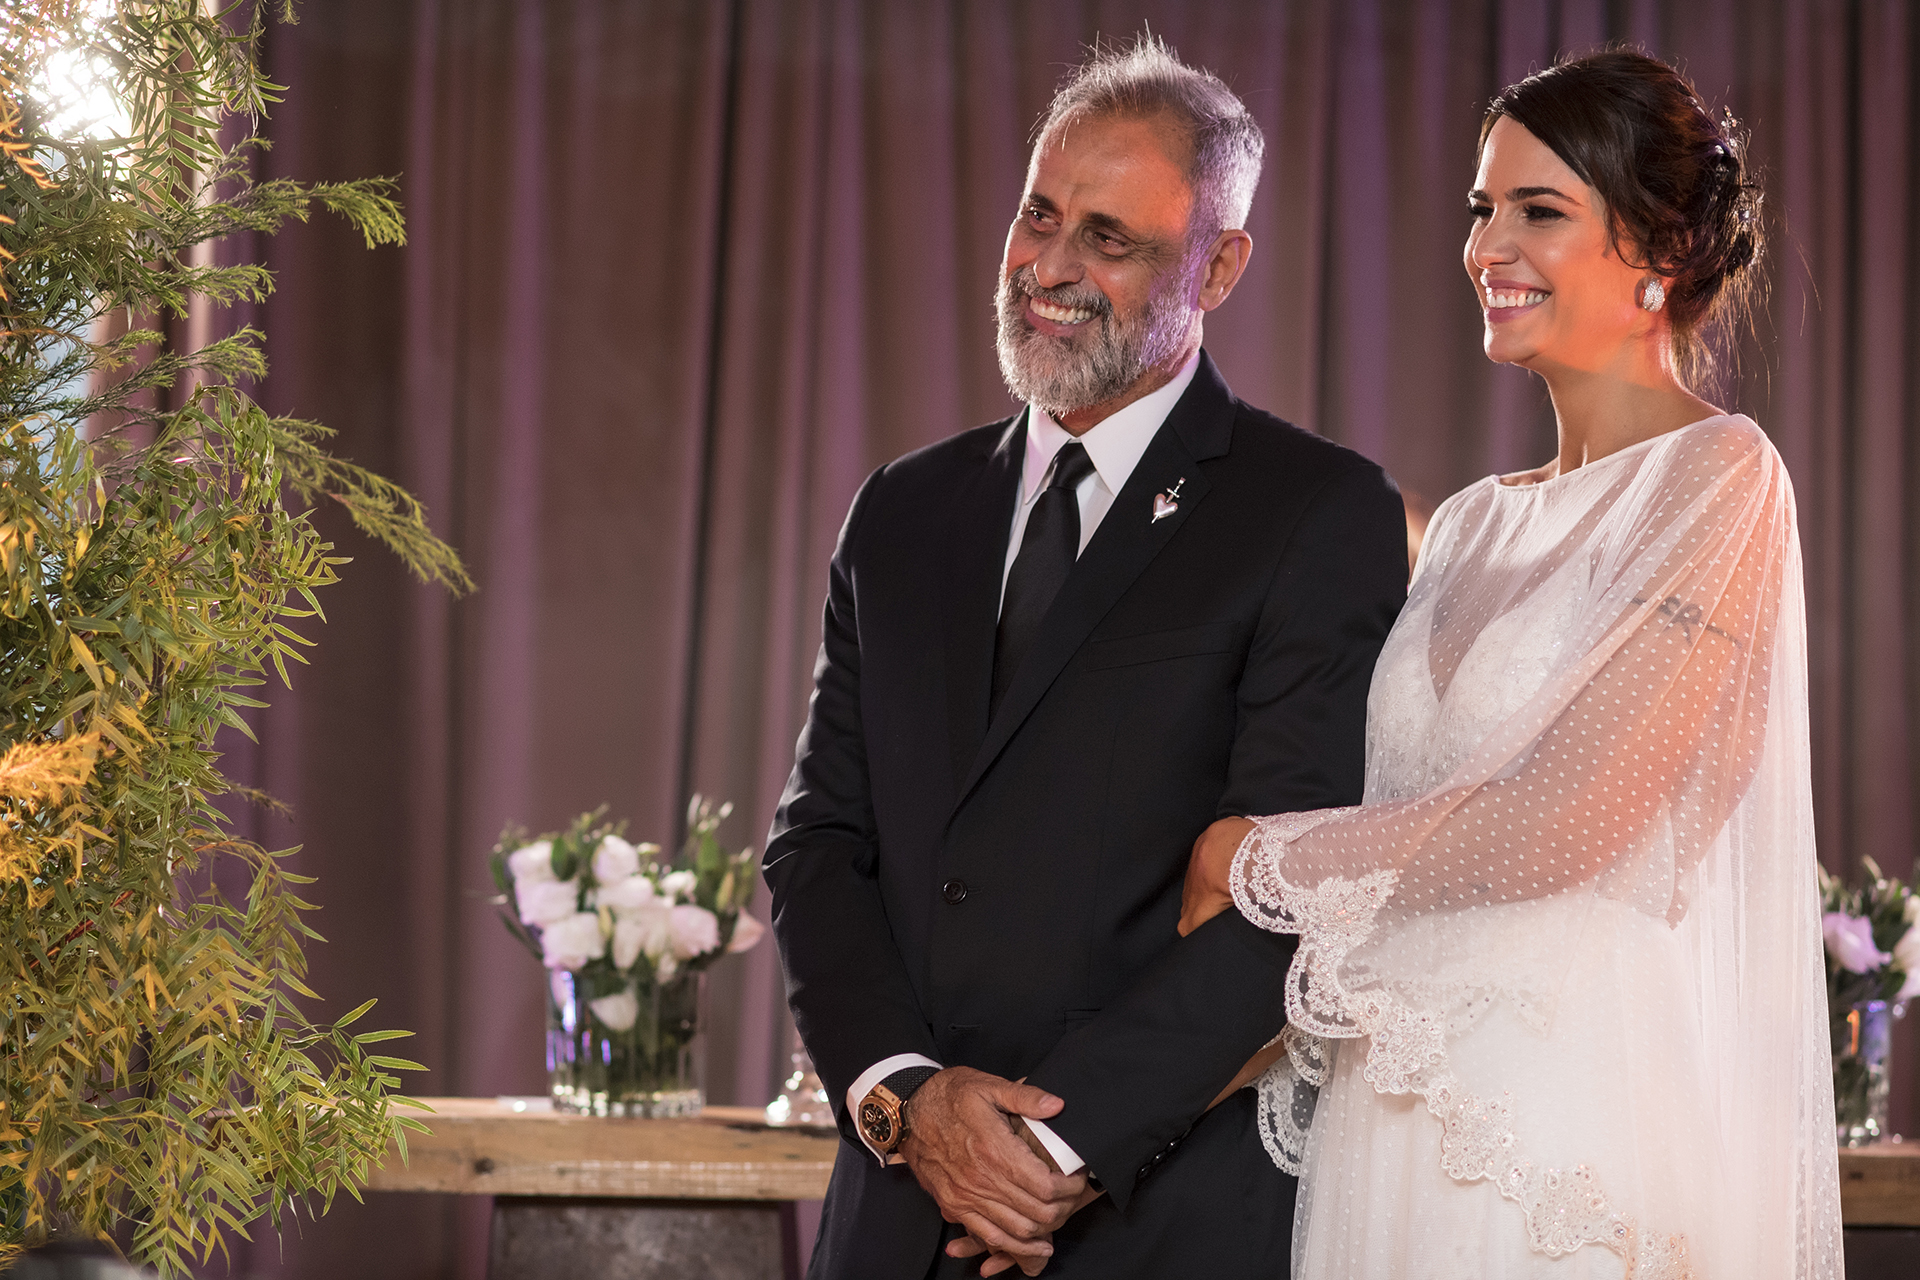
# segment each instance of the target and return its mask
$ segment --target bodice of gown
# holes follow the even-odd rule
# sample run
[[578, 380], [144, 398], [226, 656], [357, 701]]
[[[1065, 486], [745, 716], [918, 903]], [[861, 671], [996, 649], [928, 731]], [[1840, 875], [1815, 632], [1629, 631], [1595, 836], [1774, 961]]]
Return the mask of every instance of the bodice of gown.
[[[1595, 569], [1607, 559], [1585, 540], [1638, 474], [1637, 458], [1660, 443], [1655, 439], [1543, 484], [1507, 486], [1490, 476], [1456, 495], [1437, 512], [1407, 604], [1381, 656], [1370, 693], [1366, 804], [1412, 799], [1444, 788], [1499, 726], [1510, 721], [1582, 652], [1582, 632], [1596, 593]], [[1578, 937], [1593, 903], [1587, 895], [1552, 895], [1479, 909], [1472, 930], [1459, 930], [1449, 916], [1421, 916], [1372, 944], [1365, 952], [1397, 989], [1448, 1011], [1455, 1035], [1502, 996], [1524, 1020], [1538, 1027], [1550, 1016], [1570, 937]], [[1663, 920], [1685, 896], [1675, 880], [1674, 852], [1657, 822], [1599, 877], [1595, 896]]]

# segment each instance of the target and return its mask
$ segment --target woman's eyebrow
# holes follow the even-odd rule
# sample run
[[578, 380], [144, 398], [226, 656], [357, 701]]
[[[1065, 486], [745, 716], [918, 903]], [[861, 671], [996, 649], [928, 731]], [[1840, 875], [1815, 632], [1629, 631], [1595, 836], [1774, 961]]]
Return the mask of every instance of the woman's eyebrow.
[[[1551, 196], [1574, 203], [1578, 201], [1555, 188], [1542, 186], [1510, 188], [1506, 198], [1511, 201], [1520, 201], [1541, 196]], [[1470, 200], [1486, 203], [1491, 202], [1492, 196], [1483, 189], [1476, 188], [1469, 191], [1468, 195]]]

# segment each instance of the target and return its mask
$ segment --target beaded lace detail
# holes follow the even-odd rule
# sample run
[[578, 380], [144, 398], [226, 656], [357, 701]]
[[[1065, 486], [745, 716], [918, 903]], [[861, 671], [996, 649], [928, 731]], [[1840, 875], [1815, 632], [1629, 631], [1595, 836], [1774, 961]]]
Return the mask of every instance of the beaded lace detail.
[[1320, 1086], [1327, 1082], [1333, 1044], [1289, 1025], [1281, 1034], [1287, 1053], [1257, 1079], [1258, 1127], [1265, 1148], [1277, 1167], [1298, 1178], [1303, 1172], [1305, 1147]]
[[1301, 1173], [1317, 1088], [1328, 1080], [1332, 1038], [1367, 1038], [1364, 1079], [1381, 1093], [1418, 1095], [1443, 1128], [1441, 1171], [1459, 1181], [1489, 1180], [1524, 1212], [1530, 1246], [1546, 1256], [1561, 1257], [1588, 1243], [1603, 1245], [1624, 1257], [1631, 1280], [1693, 1280], [1684, 1236], [1645, 1236], [1632, 1219], [1616, 1210], [1589, 1167], [1543, 1168], [1528, 1156], [1516, 1132], [1509, 1098], [1484, 1099], [1464, 1090], [1447, 1066], [1447, 1015], [1411, 1007], [1380, 987], [1352, 990], [1339, 977], [1343, 961], [1370, 937], [1375, 916], [1393, 893], [1396, 874], [1384, 869], [1353, 880], [1330, 877], [1311, 889], [1289, 883], [1281, 870], [1283, 846], [1319, 824], [1354, 809], [1348, 808], [1258, 818], [1233, 861], [1231, 884], [1236, 909], [1264, 927], [1301, 936], [1286, 988], [1289, 1025], [1283, 1035], [1288, 1052], [1258, 1080], [1260, 1133], [1275, 1165], [1297, 1177]]

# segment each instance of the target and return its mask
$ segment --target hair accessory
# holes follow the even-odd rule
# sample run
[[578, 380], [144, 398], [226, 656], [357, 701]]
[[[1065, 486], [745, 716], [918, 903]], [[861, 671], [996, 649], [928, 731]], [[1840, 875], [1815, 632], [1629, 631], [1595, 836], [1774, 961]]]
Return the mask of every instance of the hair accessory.
[[1649, 280], [1644, 287], [1640, 303], [1641, 308], [1649, 312], [1657, 312], [1663, 307], [1666, 298], [1665, 288], [1658, 277]]

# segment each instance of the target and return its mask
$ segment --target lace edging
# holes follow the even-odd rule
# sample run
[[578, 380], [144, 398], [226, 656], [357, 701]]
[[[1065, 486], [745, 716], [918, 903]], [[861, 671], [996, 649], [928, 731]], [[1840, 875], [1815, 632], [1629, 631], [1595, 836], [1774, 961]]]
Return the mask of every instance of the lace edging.
[[1590, 1167], [1542, 1168], [1526, 1154], [1517, 1134], [1508, 1097], [1488, 1101], [1462, 1089], [1448, 1067], [1446, 1013], [1415, 1009], [1380, 987], [1350, 992], [1338, 977], [1341, 964], [1372, 934], [1374, 918], [1393, 893], [1398, 874], [1387, 868], [1353, 880], [1330, 876], [1312, 888], [1291, 884], [1280, 870], [1285, 845], [1349, 807], [1258, 819], [1233, 859], [1230, 881], [1234, 903], [1244, 916], [1268, 930], [1301, 936], [1287, 983], [1287, 1053], [1257, 1081], [1262, 1142], [1278, 1168], [1300, 1175], [1319, 1084], [1325, 1083], [1331, 1059], [1325, 1040], [1366, 1038], [1369, 1042], [1362, 1076], [1378, 1093], [1419, 1095], [1442, 1127], [1441, 1172], [1458, 1181], [1488, 1180], [1523, 1212], [1531, 1248], [1554, 1258], [1592, 1242], [1623, 1255], [1630, 1280], [1695, 1280], [1684, 1235], [1651, 1236], [1614, 1208]]
[[1258, 1128], [1264, 1147], [1278, 1168], [1298, 1178], [1303, 1172], [1306, 1144], [1320, 1088], [1327, 1080], [1332, 1051], [1329, 1042], [1288, 1026], [1280, 1035], [1287, 1052], [1255, 1081], [1258, 1103]]

